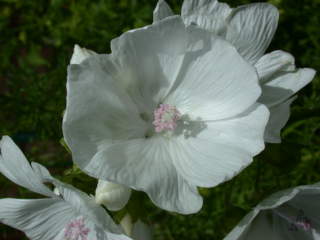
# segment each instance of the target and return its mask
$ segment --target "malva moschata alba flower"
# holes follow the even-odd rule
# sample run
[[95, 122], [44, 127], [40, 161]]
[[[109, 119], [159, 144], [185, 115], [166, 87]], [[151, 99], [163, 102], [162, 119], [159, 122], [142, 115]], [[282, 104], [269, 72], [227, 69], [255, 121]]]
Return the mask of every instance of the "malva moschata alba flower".
[[97, 54], [92, 52], [87, 56], [88, 51], [75, 46], [75, 52], [68, 70], [67, 93], [67, 105], [63, 122], [64, 138], [72, 152], [74, 162], [86, 173], [101, 180], [113, 182], [146, 192], [155, 204], [164, 209], [185, 214], [197, 212], [202, 206], [202, 199], [196, 187], [213, 187], [233, 177], [252, 162], [252, 158], [264, 148], [263, 136], [269, 113], [266, 107], [256, 102], [261, 93], [255, 68], [246, 62], [232, 45], [226, 41], [192, 25], [186, 27], [179, 16], [174, 16], [146, 27], [126, 32], [111, 42], [112, 54]]
[[[116, 224], [102, 207], [96, 204], [94, 200], [86, 194], [68, 184], [65, 184], [52, 177], [46, 168], [39, 164], [34, 162], [30, 164], [20, 150], [8, 136], [4, 136], [0, 142], [1, 155], [0, 156], [0, 172], [13, 182], [34, 192], [46, 196], [46, 198], [38, 199], [18, 199], [8, 198], [0, 199], [0, 222], [22, 231], [32, 240], [89, 240], [93, 239], [98, 240], [131, 240], [122, 231], [122, 229]], [[53, 192], [43, 183], [49, 183], [54, 185], [58, 191]]]
[[[265, 53], [273, 37], [277, 27], [279, 15], [278, 11], [273, 5], [266, 3], [254, 3], [241, 6], [235, 8], [231, 8], [225, 3], [221, 3], [216, 0], [184, 0], [181, 11], [181, 15], [186, 25], [195, 24], [201, 28], [213, 34], [223, 38], [232, 44], [243, 58], [255, 67], [258, 73], [260, 84], [262, 88], [262, 94], [258, 101], [267, 106], [270, 111], [270, 117], [265, 132], [265, 142], [276, 143], [281, 142], [280, 132], [287, 122], [290, 115], [290, 105], [296, 97], [291, 97], [309, 83], [315, 77], [315, 70], [308, 68], [296, 69], [294, 57], [289, 53], [279, 50], [266, 54]], [[163, 0], [159, 0], [154, 12], [154, 23], [174, 14], [169, 5]]]
[[281, 191], [274, 194], [269, 197], [256, 206], [253, 210], [244, 217], [241, 221], [223, 240], [270, 240], [268, 239], [277, 240], [289, 239], [292, 240], [316, 240], [320, 239], [320, 223], [319, 219], [320, 207], [319, 203], [320, 197], [320, 183], [310, 185], [300, 186]]

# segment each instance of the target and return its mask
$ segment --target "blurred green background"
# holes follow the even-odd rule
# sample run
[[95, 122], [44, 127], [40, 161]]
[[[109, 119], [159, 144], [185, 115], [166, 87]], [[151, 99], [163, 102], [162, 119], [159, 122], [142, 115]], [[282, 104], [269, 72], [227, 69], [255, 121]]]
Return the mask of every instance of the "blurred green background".
[[[146, 25], [152, 23], [152, 11], [156, 4], [155, 0], [37, 0], [30, 1], [21, 0], [0, 0], [0, 134], [12, 136], [25, 153], [29, 160], [40, 162], [49, 168], [54, 175], [91, 193], [95, 191], [95, 181], [73, 169], [69, 170], [72, 166], [70, 155], [59, 142], [62, 137], [61, 126], [62, 115], [65, 105], [66, 92], [65, 88], [66, 78], [66, 69], [75, 43], [100, 53], [109, 52], [109, 41], [130, 29]], [[153, 206], [146, 197], [142, 195], [147, 211], [145, 220], [153, 225], [156, 240], [199, 239], [222, 239], [251, 208], [271, 193], [288, 187], [320, 181], [320, 80], [319, 76], [299, 94], [299, 98], [294, 102], [290, 121], [282, 134], [284, 142], [280, 145], [268, 145], [265, 151], [257, 157], [254, 163], [232, 180], [210, 190], [202, 190], [205, 201], [202, 211], [195, 215], [183, 216], [162, 211]], [[293, 53], [298, 67], [310, 67], [320, 70], [320, 0], [273, 0], [269, 1], [280, 9], [280, 21], [278, 30], [269, 50], [280, 49]], [[31, 193], [16, 186], [0, 175], [0, 197], [35, 197]], [[0, 239], [8, 240], [25, 239], [21, 233], [1, 224], [0, 229]], [[245, 0], [224, 0], [233, 7], [255, 1]], [[167, 0], [178, 14], [182, 1]]]

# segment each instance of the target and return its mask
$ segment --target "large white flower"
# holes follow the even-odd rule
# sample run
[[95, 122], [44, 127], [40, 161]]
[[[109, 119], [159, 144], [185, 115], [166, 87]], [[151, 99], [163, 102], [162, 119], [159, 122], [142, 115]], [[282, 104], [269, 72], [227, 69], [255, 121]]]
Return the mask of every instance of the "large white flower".
[[[278, 11], [275, 7], [267, 3], [257, 3], [245, 5], [232, 9], [227, 4], [218, 2], [217, 0], [185, 0], [182, 6], [181, 15], [186, 25], [195, 24], [211, 33], [222, 37], [235, 46], [242, 57], [255, 66], [259, 76], [259, 80], [262, 87], [262, 94], [258, 101], [264, 104], [270, 109], [270, 119], [267, 125], [265, 133], [265, 142], [278, 143], [281, 141], [280, 132], [285, 125], [289, 118], [290, 112], [290, 105], [294, 99], [292, 96], [311, 81], [314, 77], [315, 73], [313, 69], [308, 68], [296, 69], [294, 61], [294, 57], [288, 53], [281, 51], [275, 51], [268, 54], [264, 55], [273, 37], [276, 30], [279, 16]], [[159, 0], [154, 12], [154, 23], [169, 16], [173, 15], [173, 11], [164, 0]]]
[[[19, 185], [47, 197], [42, 199], [14, 199], [10, 198], [0, 199], [0, 222], [25, 232], [28, 237], [33, 240], [85, 240], [89, 239], [104, 240], [130, 240], [130, 238], [124, 235], [121, 229], [112, 220], [103, 208], [95, 203], [93, 199], [83, 192], [69, 185], [63, 183], [51, 177], [46, 168], [34, 162], [30, 165], [26, 158], [20, 150], [9, 137], [4, 136], [0, 143], [1, 154], [0, 157], [0, 172], [9, 179]], [[51, 183], [57, 188], [59, 195], [50, 190], [44, 183]]]
[[320, 207], [319, 203], [320, 197], [320, 183], [312, 185], [307, 185], [289, 189], [278, 192], [272, 195], [263, 201], [253, 209], [250, 213], [246, 215], [236, 227], [226, 236], [224, 240], [270, 240], [268, 239], [277, 240], [289, 239], [292, 240], [307, 240], [320, 239], [320, 218], [319, 220]]
[[113, 40], [111, 44], [112, 53], [108, 55], [100, 55], [93, 53], [88, 57], [78, 57], [87, 50], [76, 47], [74, 55], [78, 56], [68, 68], [67, 103], [63, 124], [64, 137], [72, 152], [74, 161], [83, 171], [96, 178], [122, 184], [147, 193], [155, 204], [164, 209], [187, 214], [196, 212], [202, 207], [202, 199], [196, 187], [212, 187], [231, 178], [252, 162], [252, 156], [258, 154], [264, 147], [263, 134], [269, 113], [265, 106], [256, 103], [261, 91], [256, 70], [239, 55], [234, 47], [224, 40], [193, 26], [185, 27], [180, 17], [175, 16], [146, 27], [128, 32]]

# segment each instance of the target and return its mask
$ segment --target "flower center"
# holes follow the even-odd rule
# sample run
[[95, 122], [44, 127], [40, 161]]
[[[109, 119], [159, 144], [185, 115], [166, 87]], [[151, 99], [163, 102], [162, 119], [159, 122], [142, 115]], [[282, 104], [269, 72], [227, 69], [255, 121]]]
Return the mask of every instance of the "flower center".
[[174, 131], [177, 126], [177, 121], [180, 120], [181, 116], [180, 112], [179, 112], [175, 107], [168, 104], [161, 104], [158, 108], [154, 110], [154, 121], [151, 123], [154, 125], [155, 129], [156, 132], [159, 133], [163, 131]]
[[64, 234], [64, 238], [67, 240], [87, 240], [87, 236], [90, 231], [90, 229], [85, 226], [84, 218], [82, 217], [79, 218], [74, 220], [69, 223], [68, 224], [65, 230]]
[[303, 210], [299, 209], [296, 209], [286, 204], [283, 205], [275, 209], [272, 211], [282, 218], [288, 221], [290, 224], [289, 230], [292, 231], [298, 231], [299, 228], [305, 230], [303, 231], [307, 231], [312, 228], [310, 219], [305, 215]]

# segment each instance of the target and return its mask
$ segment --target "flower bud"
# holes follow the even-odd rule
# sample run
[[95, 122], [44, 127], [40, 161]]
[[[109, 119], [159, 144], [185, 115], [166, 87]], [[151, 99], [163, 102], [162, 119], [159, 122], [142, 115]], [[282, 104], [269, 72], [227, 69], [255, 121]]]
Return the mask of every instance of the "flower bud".
[[131, 193], [131, 189], [123, 185], [117, 184], [111, 182], [100, 180], [99, 179], [97, 186], [95, 194], [95, 199], [96, 203], [104, 205], [108, 209], [112, 211], [117, 211], [123, 208], [127, 203], [130, 197]]
[[128, 213], [121, 219], [120, 224], [120, 225], [127, 236], [131, 237], [132, 233], [133, 226], [132, 219], [129, 213]]

